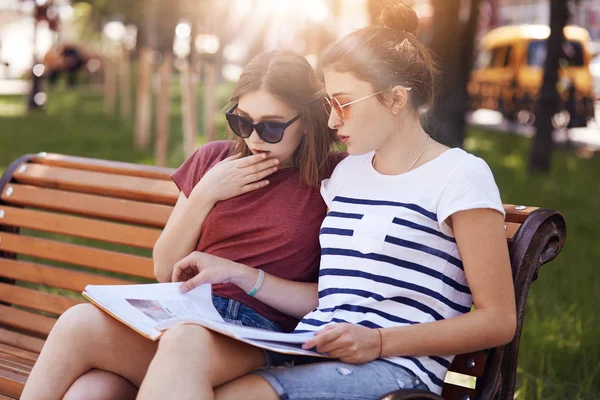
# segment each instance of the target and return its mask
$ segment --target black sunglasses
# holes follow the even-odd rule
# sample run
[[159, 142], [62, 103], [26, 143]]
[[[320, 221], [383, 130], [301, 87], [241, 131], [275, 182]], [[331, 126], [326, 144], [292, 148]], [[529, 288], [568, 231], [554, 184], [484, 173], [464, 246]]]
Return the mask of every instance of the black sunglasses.
[[274, 144], [279, 142], [282, 140], [285, 129], [299, 119], [301, 115], [298, 115], [286, 123], [282, 122], [269, 121], [261, 122], [254, 124], [250, 119], [234, 113], [233, 112], [238, 106], [236, 103], [229, 111], [225, 113], [228, 123], [234, 133], [238, 136], [244, 138], [248, 138], [255, 129], [261, 139], [268, 143]]

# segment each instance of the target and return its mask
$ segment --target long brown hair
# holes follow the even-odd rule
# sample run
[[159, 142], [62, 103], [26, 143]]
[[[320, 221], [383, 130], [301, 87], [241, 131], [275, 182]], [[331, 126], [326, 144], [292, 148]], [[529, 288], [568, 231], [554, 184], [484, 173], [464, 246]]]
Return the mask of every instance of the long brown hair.
[[[350, 72], [358, 79], [372, 84], [376, 92], [398, 85], [411, 88], [409, 96], [412, 107], [416, 110], [423, 112], [432, 107], [434, 102], [435, 84], [437, 77], [437, 67], [429, 51], [417, 38], [419, 20], [414, 10], [402, 1], [393, 1], [389, 0], [381, 13], [380, 24], [360, 29], [341, 38], [327, 47], [319, 60], [319, 69], [331, 68], [339, 72]], [[385, 98], [389, 93], [378, 94], [379, 100], [385, 105]]]
[[[228, 108], [238, 102], [242, 95], [262, 89], [285, 102], [298, 112], [304, 133], [303, 138], [294, 155], [294, 165], [300, 169], [300, 177], [307, 185], [316, 186], [331, 172], [327, 157], [336, 137], [335, 132], [329, 129], [327, 124], [328, 118], [323, 106], [324, 88], [315, 71], [305, 58], [297, 53], [286, 51], [270, 51], [261, 54], [252, 59], [245, 67], [233, 91]], [[244, 157], [252, 154], [244, 140], [230, 132], [230, 138], [237, 140], [230, 152], [232, 154], [242, 153]]]

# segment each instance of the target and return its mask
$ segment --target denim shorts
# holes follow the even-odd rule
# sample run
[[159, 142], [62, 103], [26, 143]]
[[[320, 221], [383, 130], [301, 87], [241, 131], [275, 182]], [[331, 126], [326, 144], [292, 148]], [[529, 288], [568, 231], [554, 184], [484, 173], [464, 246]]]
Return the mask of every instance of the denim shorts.
[[[427, 386], [410, 370], [383, 360], [377, 360], [363, 364], [350, 364], [335, 360], [324, 360], [323, 358], [285, 355], [271, 352], [267, 352], [267, 360], [269, 367], [253, 372], [267, 380], [282, 400], [343, 400], [374, 400], [394, 391], [404, 389], [414, 389], [429, 390]], [[280, 361], [284, 361], [284, 366], [272, 366]]]
[[235, 300], [214, 295], [212, 296], [213, 304], [216, 309], [226, 322], [246, 326], [280, 332], [283, 330], [279, 325], [258, 313], [253, 309]]

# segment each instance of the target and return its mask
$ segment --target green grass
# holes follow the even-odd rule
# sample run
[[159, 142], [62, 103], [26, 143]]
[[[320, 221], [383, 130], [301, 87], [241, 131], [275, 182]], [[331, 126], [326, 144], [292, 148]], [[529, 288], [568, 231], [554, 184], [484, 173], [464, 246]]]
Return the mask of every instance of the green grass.
[[525, 171], [526, 161], [530, 143], [529, 139], [508, 135], [496, 135], [473, 130], [469, 134], [465, 144], [466, 149], [484, 158], [493, 170], [504, 203], [532, 205], [556, 209], [563, 213], [567, 222], [567, 244], [558, 258], [541, 269], [539, 279], [532, 286], [529, 294], [524, 327], [519, 352], [519, 371], [520, 385], [518, 393], [520, 399], [600, 399], [600, 320], [600, 301], [597, 295], [600, 284], [600, 276], [595, 269], [600, 261], [600, 247], [596, 242], [600, 234], [600, 220], [599, 209], [600, 187], [597, 173], [600, 169], [600, 157], [584, 159], [562, 149], [554, 151], [552, 171], [546, 176], [528, 176]]
[[[597, 293], [600, 288], [600, 275], [594, 270], [600, 262], [600, 248], [595, 242], [600, 236], [600, 216], [597, 212], [600, 195], [600, 157], [585, 159], [561, 149], [555, 150], [552, 170], [548, 175], [531, 177], [525, 172], [526, 160], [530, 143], [528, 139], [510, 135], [498, 135], [478, 130], [470, 130], [464, 148], [487, 160], [493, 171], [505, 203], [532, 205], [558, 209], [564, 213], [568, 226], [567, 244], [558, 259], [543, 267], [538, 281], [533, 284], [529, 295], [524, 328], [520, 349], [518, 399], [600, 399], [600, 301]], [[47, 111], [26, 115], [22, 96], [0, 97], [0, 170], [4, 169], [21, 154], [43, 151], [143, 163], [153, 163], [152, 150], [133, 151], [133, 123], [104, 115], [100, 94], [90, 89], [80, 89], [76, 92], [57, 91], [49, 94]], [[174, 168], [184, 160], [181, 145], [181, 122], [178, 88], [174, 85], [168, 164]], [[220, 106], [225, 104], [230, 87], [223, 87], [219, 89]], [[224, 120], [221, 116], [217, 121], [219, 132], [224, 131]], [[198, 144], [203, 143], [203, 136], [198, 136]], [[199, 115], [203, 108], [198, 104]]]
[[[22, 96], [0, 96], [0, 171], [4, 170], [17, 156], [41, 151], [148, 164], [153, 164], [153, 148], [143, 151], [133, 150], [133, 121], [123, 120], [118, 115], [112, 116], [105, 115], [101, 93], [96, 89], [82, 88], [75, 91], [57, 90], [48, 94], [46, 109], [30, 113], [26, 113], [26, 99]], [[176, 167], [183, 162], [182, 137], [181, 104], [179, 85], [174, 83], [171, 88], [172, 95], [168, 166]], [[231, 89], [231, 85], [222, 85], [218, 91], [219, 109], [225, 106]], [[198, 127], [200, 132], [203, 126], [202, 109], [202, 86], [198, 85]], [[217, 132], [224, 132], [225, 119], [221, 112], [216, 120]], [[204, 136], [197, 136], [198, 146], [204, 142]]]

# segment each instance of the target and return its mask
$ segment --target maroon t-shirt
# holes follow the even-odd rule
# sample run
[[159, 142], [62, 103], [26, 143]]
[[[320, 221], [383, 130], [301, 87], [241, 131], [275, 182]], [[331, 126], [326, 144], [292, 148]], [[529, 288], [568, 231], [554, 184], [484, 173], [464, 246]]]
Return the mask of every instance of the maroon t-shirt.
[[[215, 204], [203, 223], [197, 250], [218, 256], [256, 268], [261, 268], [267, 273], [284, 279], [302, 282], [317, 282], [320, 257], [319, 230], [326, 213], [326, 206], [320, 195], [320, 188], [308, 186], [301, 180], [298, 168], [284, 168], [267, 177], [270, 184], [263, 188]], [[202, 146], [172, 175], [172, 179], [187, 197], [206, 172], [216, 164], [228, 156], [230, 141], [215, 141]], [[234, 284], [213, 284], [213, 294], [240, 301], [281, 326], [284, 331], [291, 331], [299, 323], [297, 319], [280, 312], [250, 296]], [[345, 157], [345, 153], [332, 152], [329, 157], [330, 171]]]

